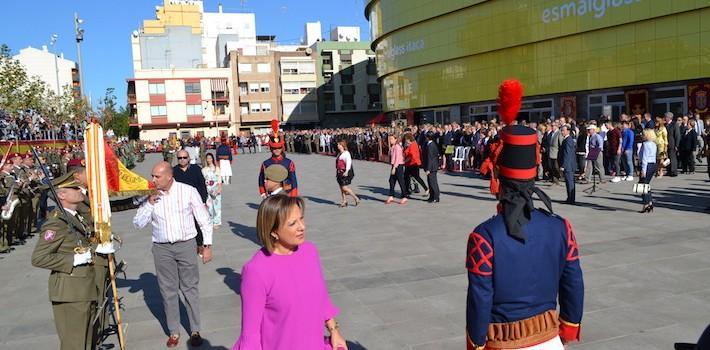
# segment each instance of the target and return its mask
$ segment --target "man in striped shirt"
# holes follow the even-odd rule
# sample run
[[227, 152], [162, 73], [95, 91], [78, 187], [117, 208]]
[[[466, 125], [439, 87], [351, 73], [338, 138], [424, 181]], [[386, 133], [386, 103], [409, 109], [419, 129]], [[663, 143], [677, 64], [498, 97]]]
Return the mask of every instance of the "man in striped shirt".
[[196, 250], [197, 222], [203, 233], [203, 240], [202, 262], [206, 264], [213, 258], [211, 249], [213, 229], [207, 209], [196, 189], [192, 186], [175, 181], [173, 177], [173, 170], [168, 162], [160, 162], [152, 169], [152, 180], [159, 193], [149, 196], [148, 200], [139, 208], [133, 222], [136, 229], [142, 229], [150, 222], [153, 228], [152, 237], [152, 247], [158, 283], [163, 300], [166, 317], [170, 333], [166, 346], [177, 347], [180, 335], [180, 322], [178, 289], [184, 294], [191, 334], [190, 343], [196, 347], [202, 344], [200, 333], [199, 294], [198, 288], [199, 280], [199, 269]]

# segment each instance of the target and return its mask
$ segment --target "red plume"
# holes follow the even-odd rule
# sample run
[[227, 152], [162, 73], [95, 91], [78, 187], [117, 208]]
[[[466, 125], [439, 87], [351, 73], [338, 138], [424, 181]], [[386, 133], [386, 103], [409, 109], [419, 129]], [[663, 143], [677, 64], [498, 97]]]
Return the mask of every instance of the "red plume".
[[279, 126], [279, 121], [275, 119], [274, 118], [271, 122], [271, 126], [274, 136], [278, 136]]
[[502, 118], [506, 125], [510, 125], [516, 118], [521, 107], [523, 94], [523, 87], [520, 81], [513, 79], [503, 81], [499, 87], [499, 96], [497, 100], [498, 104], [499, 104], [498, 113]]

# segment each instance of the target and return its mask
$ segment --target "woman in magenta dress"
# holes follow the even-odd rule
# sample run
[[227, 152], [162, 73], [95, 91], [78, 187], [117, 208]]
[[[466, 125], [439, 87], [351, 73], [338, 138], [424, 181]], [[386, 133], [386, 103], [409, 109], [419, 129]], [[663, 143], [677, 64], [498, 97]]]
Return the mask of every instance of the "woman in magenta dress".
[[[242, 314], [241, 335], [231, 350], [347, 349], [346, 343], [334, 318], [338, 312], [337, 307], [332, 304], [323, 275], [318, 252], [314, 244], [305, 240], [304, 203], [301, 198], [278, 195], [266, 198], [260, 205], [257, 216], [257, 234], [263, 246], [243, 267], [241, 284]], [[330, 337], [324, 338], [324, 330], [329, 331]]]

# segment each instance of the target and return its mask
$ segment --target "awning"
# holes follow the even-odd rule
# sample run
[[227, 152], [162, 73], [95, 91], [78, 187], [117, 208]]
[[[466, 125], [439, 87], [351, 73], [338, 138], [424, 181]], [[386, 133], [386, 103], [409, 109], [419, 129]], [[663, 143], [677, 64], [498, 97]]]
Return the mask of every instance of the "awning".
[[211, 90], [214, 92], [226, 92], [227, 90], [227, 79], [225, 78], [221, 78], [217, 79], [211, 79]]
[[366, 123], [368, 124], [382, 124], [387, 122], [387, 118], [385, 114], [386, 113], [380, 113]]

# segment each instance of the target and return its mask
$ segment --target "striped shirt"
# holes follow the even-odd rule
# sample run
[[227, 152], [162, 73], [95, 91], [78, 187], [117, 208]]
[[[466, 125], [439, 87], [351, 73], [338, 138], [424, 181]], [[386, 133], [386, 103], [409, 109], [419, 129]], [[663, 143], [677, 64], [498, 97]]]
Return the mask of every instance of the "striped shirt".
[[195, 187], [174, 181], [168, 191], [160, 191], [161, 195], [154, 205], [147, 200], [138, 210], [133, 220], [133, 224], [137, 229], [141, 229], [151, 222], [153, 228], [152, 241], [156, 243], [172, 243], [190, 240], [196, 237], [197, 233], [195, 223], [196, 219], [203, 234], [203, 244], [212, 245], [213, 228], [208, 211]]

